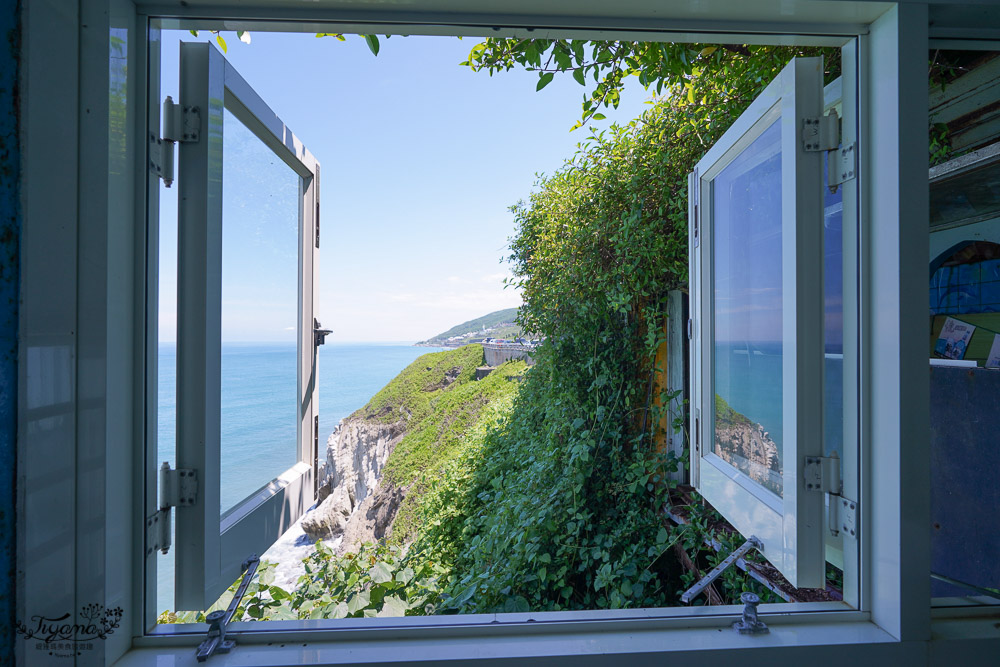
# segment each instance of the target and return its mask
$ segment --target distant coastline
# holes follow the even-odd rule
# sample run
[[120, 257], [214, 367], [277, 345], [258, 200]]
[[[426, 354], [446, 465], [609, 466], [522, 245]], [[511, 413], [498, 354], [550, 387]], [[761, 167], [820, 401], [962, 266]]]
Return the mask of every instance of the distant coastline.
[[493, 339], [501, 339], [511, 341], [524, 335], [520, 326], [516, 322], [518, 314], [518, 308], [511, 308], [493, 312], [478, 318], [465, 322], [426, 340], [418, 341], [414, 346], [429, 347], [443, 347], [454, 348], [473, 343], [478, 343]]

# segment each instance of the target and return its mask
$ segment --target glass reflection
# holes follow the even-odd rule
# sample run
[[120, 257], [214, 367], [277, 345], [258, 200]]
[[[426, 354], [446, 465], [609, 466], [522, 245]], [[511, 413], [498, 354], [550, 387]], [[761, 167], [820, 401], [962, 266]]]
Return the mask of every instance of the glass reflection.
[[221, 360], [221, 510], [223, 514], [295, 464], [297, 457], [297, 362], [300, 178], [232, 113], [224, 111], [223, 154], [222, 349]]
[[715, 389], [714, 453], [774, 494], [782, 496], [782, 232], [780, 122], [776, 120], [713, 180], [714, 326], [713, 375]]

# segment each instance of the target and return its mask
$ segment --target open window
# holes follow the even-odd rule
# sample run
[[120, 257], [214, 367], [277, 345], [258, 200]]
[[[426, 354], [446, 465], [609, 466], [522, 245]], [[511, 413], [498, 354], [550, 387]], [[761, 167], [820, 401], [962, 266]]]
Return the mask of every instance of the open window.
[[839, 474], [839, 462], [824, 458], [824, 161], [824, 131], [823, 63], [821, 58], [800, 58], [791, 62], [698, 164], [690, 179], [691, 196], [692, 428], [692, 482], [702, 495], [743, 535], [760, 539], [764, 556], [796, 587], [822, 587], [825, 581], [824, 526], [826, 478]]
[[[176, 607], [180, 609], [206, 609], [240, 576], [242, 563], [251, 555], [260, 555], [314, 503], [315, 487], [317, 398], [316, 361], [317, 329], [314, 318], [319, 212], [319, 163], [216, 49], [207, 44], [180, 44], [180, 100], [176, 107], [165, 106], [164, 123], [177, 116], [179, 151], [177, 385], [177, 472], [179, 489], [193, 470], [198, 492], [193, 503], [181, 493], [176, 507], [175, 572]], [[222, 342], [240, 342], [248, 311], [257, 320], [295, 337], [296, 356], [287, 358], [287, 395], [267, 399], [285, 401], [287, 416], [283, 433], [264, 435], [247, 423], [233, 423], [226, 406], [238, 397], [241, 387], [224, 386], [222, 365], [239, 362], [240, 355], [222, 355]], [[254, 442], [261, 437], [281, 437], [281, 456], [274, 457], [266, 475], [260, 479], [242, 470], [241, 459], [254, 456]], [[245, 384], [253, 384], [253, 368], [246, 368]], [[222, 475], [231, 476], [239, 483], [221, 484]], [[222, 498], [221, 487], [239, 489]]]

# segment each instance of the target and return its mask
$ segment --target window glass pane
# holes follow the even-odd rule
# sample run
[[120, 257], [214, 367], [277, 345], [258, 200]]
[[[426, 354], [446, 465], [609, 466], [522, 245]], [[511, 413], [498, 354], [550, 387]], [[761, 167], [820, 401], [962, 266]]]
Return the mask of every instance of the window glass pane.
[[782, 495], [782, 232], [780, 123], [776, 121], [718, 175], [713, 183], [714, 321], [714, 377], [715, 407], [713, 452], [774, 494]]
[[223, 513], [291, 467], [297, 461], [296, 348], [298, 324], [298, 259], [300, 203], [300, 178], [227, 109], [224, 116], [223, 165], [222, 349], [221, 362], [221, 509]]
[[836, 194], [825, 189], [824, 204], [824, 309], [825, 314], [824, 349], [825, 354], [824, 373], [824, 453], [828, 456], [835, 452], [842, 458], [843, 450], [843, 246], [842, 238], [843, 200], [843, 188], [838, 188]]

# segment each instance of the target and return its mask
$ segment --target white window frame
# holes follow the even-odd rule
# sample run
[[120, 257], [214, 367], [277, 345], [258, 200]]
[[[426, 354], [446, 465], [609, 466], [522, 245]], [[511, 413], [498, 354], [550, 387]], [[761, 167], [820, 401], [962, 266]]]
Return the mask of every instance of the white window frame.
[[[846, 597], [846, 603], [835, 602], [831, 603], [814, 603], [810, 606], [803, 607], [797, 603], [778, 605], [785, 613], [796, 609], [810, 612], [823, 611], [836, 611], [841, 612], [859, 609], [858, 601], [859, 595], [856, 591], [852, 591]], [[155, 636], [185, 634], [196, 630], [196, 628], [181, 626], [156, 625], [147, 628], [147, 633]], [[216, 26], [216, 22], [188, 21], [175, 22], [161, 19], [156, 24], [178, 29], [196, 28], [201, 29], [211, 29]], [[689, 610], [678, 608], [673, 609], [659, 609], [654, 612], [665, 618], [684, 617], [688, 615]], [[849, 42], [842, 50], [847, 53], [845, 66], [854, 65], [856, 60], [850, 55], [856, 48], [856, 44], [844, 38], [839, 38], [838, 42]], [[342, 619], [310, 622], [334, 630], [340, 629], [345, 625]], [[402, 623], [402, 627], [423, 627], [428, 626], [427, 621], [408, 620]], [[817, 530], [818, 544], [816, 548], [820, 562], [823, 562], [823, 537]], [[602, 617], [602, 612], [581, 612], [581, 618], [598, 618]], [[432, 627], [452, 624], [452, 619], [446, 621], [438, 619], [429, 625]], [[290, 621], [281, 621], [277, 627], [288, 626], [295, 627], [298, 622]], [[822, 79], [820, 75], [819, 84], [819, 104], [822, 109]], [[773, 103], [763, 99], [760, 104], [770, 107]], [[821, 564], [819, 576], [823, 577], [824, 569]], [[855, 581], [857, 577], [852, 575], [846, 581]], [[258, 625], [252, 625], [248, 628], [259, 629]], [[821, 525], [823, 518], [821, 514], [818, 519]], [[819, 158], [817, 154], [815, 162], [819, 165]], [[817, 583], [816, 586], [821, 586], [825, 583]], [[727, 610], [720, 613], [732, 613]], [[823, 174], [820, 166], [819, 174]], [[299, 622], [299, 627], [305, 627]], [[818, 312], [822, 312], [821, 305]], [[644, 616], [647, 611], [641, 612]], [[822, 282], [820, 277], [820, 286]]]
[[[500, 25], [497, 35], [524, 35], [537, 23], [568, 26], [549, 35], [712, 41], [769, 42], [763, 33], [805, 35], [800, 44], [827, 34], [858, 35], [860, 182], [857, 205], [862, 213], [858, 239], [859, 362], [856, 369], [859, 391], [855, 425], [861, 438], [858, 485], [866, 491], [862, 522], [869, 527], [857, 556], [864, 564], [858, 614], [772, 608], [769, 638], [740, 637], [721, 631], [739, 610], [626, 610], [597, 617], [581, 611], [570, 625], [553, 616], [540, 623], [531, 615], [500, 615], [477, 627], [477, 619], [455, 619], [453, 626], [412, 630], [408, 619], [368, 619], [371, 630], [320, 628], [317, 633], [273, 626], [269, 632], [242, 634], [239, 645], [264, 644], [220, 659], [227, 664], [309, 664], [360, 661], [415, 661], [492, 656], [499, 662], [535, 663], [558, 658], [578, 664], [605, 664], [614, 657], [659, 664], [674, 651], [713, 664], [773, 664], [776, 658], [822, 664], [879, 657], [911, 664], [995, 654], [999, 647], [991, 618], [942, 620], [932, 641], [929, 596], [927, 418], [926, 338], [919, 332], [927, 319], [924, 292], [910, 287], [925, 282], [927, 259], [926, 150], [926, 76], [928, 7], [917, 3], [820, 2], [761, 7], [732, 3], [746, 12], [721, 19], [716, 6], [704, 11], [697, 4], [659, 8], [657, 18], [630, 18], [631, 6], [606, 7], [599, 18], [566, 15], [554, 6], [543, 21], [536, 16], [483, 14], [471, 4], [443, 12], [430, 2], [407, 10], [360, 8], [354, 14], [274, 0], [269, 8], [207, 7], [193, 0], [182, 10], [189, 15], [316, 21], [347, 17], [358, 32], [392, 32], [421, 20], [429, 31], [472, 34]], [[143, 293], [156, 273], [155, 258], [146, 258], [146, 235], [156, 237], [155, 219], [143, 226], [148, 202], [157, 196], [145, 169], [145, 126], [157, 103], [136, 95], [147, 67], [145, 18], [129, 0], [82, 0], [78, 14], [57, 3], [27, 3], [24, 8], [22, 71], [23, 218], [19, 382], [22, 397], [31, 349], [44, 343], [75, 351], [57, 375], [69, 377], [78, 391], [64, 410], [57, 453], [73, 465], [51, 468], [52, 447], [38, 447], [37, 417], [19, 404], [18, 613], [26, 617], [96, 600], [125, 610], [120, 631], [95, 647], [95, 660], [125, 664], [189, 661], [200, 635], [147, 637], [150, 600], [139, 583], [144, 566], [141, 554], [128, 555], [121, 546], [142, 541], [144, 497], [142, 443], [150, 424], [146, 390], [155, 371], [141, 352], [155, 336], [141, 316], [152, 300]], [[129, 32], [129, 130], [124, 154], [108, 153], [107, 89], [93, 83], [107, 76], [107, 38], [109, 26]], [[933, 30], [942, 37], [966, 36], [953, 23]], [[109, 155], [130, 161], [125, 171], [106, 170]], [[96, 503], [100, 513], [95, 519], [72, 521]], [[41, 525], [52, 539], [32, 540], [32, 531]], [[975, 26], [979, 38], [997, 37], [987, 26]], [[443, 30], [431, 26], [455, 22], [467, 27]], [[76, 262], [77, 249], [87, 249], [86, 262]], [[107, 280], [108, 275], [136, 276], [135, 280]], [[69, 518], [54, 521], [56, 506]], [[51, 197], [53, 190], [76, 196]]]
[[[314, 328], [318, 258], [316, 227], [319, 203], [319, 163], [213, 44], [180, 43], [180, 106], [200, 109], [200, 140], [179, 142], [178, 210], [177, 469], [192, 469], [198, 472], [199, 498], [193, 506], [176, 506], [175, 571], [175, 603], [178, 610], [205, 610], [240, 576], [242, 562], [265, 551], [315, 503], [316, 447], [314, 422], [318, 414]], [[230, 112], [299, 177], [297, 323], [296, 464], [219, 517], [221, 468], [221, 377], [223, 222], [224, 109]]]
[[[826, 152], [805, 150], [802, 134], [805, 119], [818, 119], [825, 110], [822, 57], [793, 59], [704, 156], [689, 179], [689, 199], [694, 202], [689, 229], [692, 333], [691, 358], [693, 438], [691, 450], [692, 485], [747, 538], [754, 536], [762, 542], [761, 552], [795, 587], [825, 587], [825, 493], [807, 488], [802, 474], [805, 457], [823, 457], [824, 339], [823, 170]], [[782, 497], [769, 491], [714, 453], [714, 349], [715, 179], [775, 122], [779, 126], [781, 159], [782, 257], [783, 422]], [[856, 216], [845, 211], [845, 226], [856, 223]], [[848, 86], [854, 79], [854, 71], [847, 71]]]

